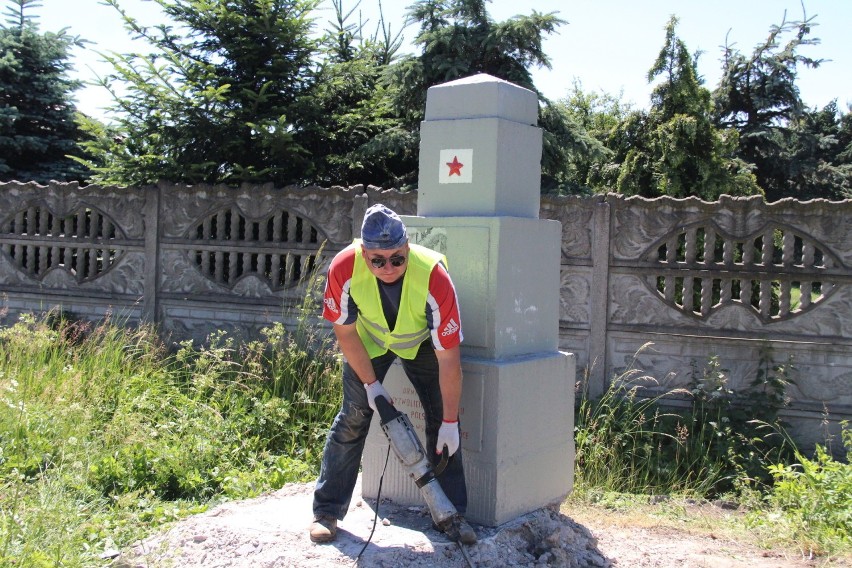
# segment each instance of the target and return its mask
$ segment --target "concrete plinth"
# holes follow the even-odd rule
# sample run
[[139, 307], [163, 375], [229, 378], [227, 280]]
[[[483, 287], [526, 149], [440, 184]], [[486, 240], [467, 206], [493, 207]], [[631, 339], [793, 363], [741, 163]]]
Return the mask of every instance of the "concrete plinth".
[[[554, 352], [496, 361], [478, 358], [463, 358], [464, 385], [460, 413], [465, 469], [469, 498], [467, 517], [478, 524], [496, 526], [535, 509], [563, 500], [572, 489], [574, 456], [573, 419], [575, 363], [573, 354]], [[421, 406], [400, 364], [392, 366], [384, 383], [397, 408], [406, 413], [425, 444], [424, 420]], [[378, 419], [373, 419], [364, 454], [363, 495], [375, 499], [388, 447]], [[391, 455], [382, 487], [382, 496], [401, 504], [422, 505], [423, 501], [413, 481]]]

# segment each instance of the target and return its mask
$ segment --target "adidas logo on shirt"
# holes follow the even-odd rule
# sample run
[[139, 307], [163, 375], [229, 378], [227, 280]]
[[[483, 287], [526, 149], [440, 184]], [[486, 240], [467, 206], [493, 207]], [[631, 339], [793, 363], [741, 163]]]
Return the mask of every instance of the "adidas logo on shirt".
[[447, 336], [451, 335], [455, 333], [459, 330], [459, 325], [452, 317], [441, 333], [442, 336]]
[[335, 301], [333, 298], [326, 298], [324, 299], [324, 303], [328, 308], [328, 309], [335, 313], [339, 313], [339, 310]]

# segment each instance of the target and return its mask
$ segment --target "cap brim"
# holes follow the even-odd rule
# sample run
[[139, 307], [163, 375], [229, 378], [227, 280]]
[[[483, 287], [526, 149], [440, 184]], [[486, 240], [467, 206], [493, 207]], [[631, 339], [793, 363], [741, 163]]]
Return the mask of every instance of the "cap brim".
[[408, 239], [407, 235], [403, 235], [399, 240], [392, 244], [389, 244], [383, 241], [382, 242], [370, 241], [362, 239], [362, 243], [365, 248], [371, 250], [391, 250], [396, 249], [401, 247], [407, 243]]

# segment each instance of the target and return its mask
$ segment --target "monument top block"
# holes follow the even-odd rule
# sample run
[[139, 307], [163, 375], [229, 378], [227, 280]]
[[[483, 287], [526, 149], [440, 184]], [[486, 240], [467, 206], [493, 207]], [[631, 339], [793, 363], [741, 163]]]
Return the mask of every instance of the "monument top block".
[[538, 118], [538, 96], [532, 91], [487, 74], [479, 74], [430, 87], [427, 99], [425, 117], [426, 121], [474, 118], [501, 118], [528, 125], [536, 125]]
[[539, 106], [537, 95], [532, 91], [486, 74], [479, 74], [430, 87], [427, 92], [426, 115], [421, 127], [417, 214], [421, 216], [506, 216], [538, 218], [540, 207], [542, 132], [536, 125]]

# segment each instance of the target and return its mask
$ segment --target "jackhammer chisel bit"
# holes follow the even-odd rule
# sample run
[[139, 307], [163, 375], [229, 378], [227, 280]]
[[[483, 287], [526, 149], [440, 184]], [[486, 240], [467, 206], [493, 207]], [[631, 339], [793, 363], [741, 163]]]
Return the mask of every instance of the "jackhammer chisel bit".
[[374, 399], [380, 418], [381, 426], [395, 454], [405, 469], [414, 480], [430, 511], [434, 524], [443, 531], [452, 539], [457, 540], [458, 535], [451, 534], [457, 523], [458, 513], [438, 483], [437, 477], [424, 448], [407, 415], [399, 411], [383, 395]]

